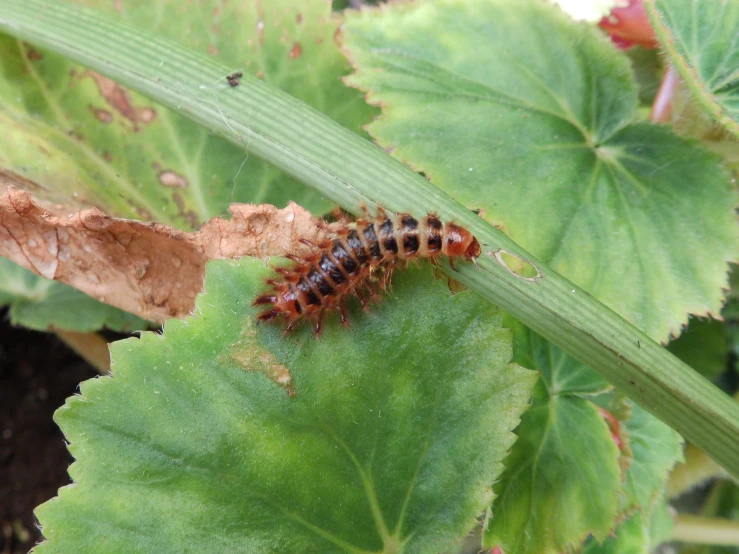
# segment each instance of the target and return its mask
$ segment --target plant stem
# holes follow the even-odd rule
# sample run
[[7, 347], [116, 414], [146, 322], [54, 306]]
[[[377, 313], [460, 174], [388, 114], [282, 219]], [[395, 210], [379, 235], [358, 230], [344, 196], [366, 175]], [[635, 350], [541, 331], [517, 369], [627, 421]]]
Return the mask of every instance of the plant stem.
[[675, 522], [672, 539], [680, 542], [715, 545], [739, 546], [739, 521], [725, 519], [688, 515], [678, 515]]
[[698, 486], [712, 478], [724, 478], [728, 476], [725, 470], [710, 458], [700, 449], [690, 443], [686, 445], [684, 454], [685, 458], [684, 462], [677, 464], [670, 474], [666, 492], [667, 498], [673, 498]]
[[62, 341], [102, 374], [107, 374], [110, 370], [110, 357], [107, 341], [101, 336], [96, 333], [81, 333], [69, 331], [57, 330], [54, 332]]

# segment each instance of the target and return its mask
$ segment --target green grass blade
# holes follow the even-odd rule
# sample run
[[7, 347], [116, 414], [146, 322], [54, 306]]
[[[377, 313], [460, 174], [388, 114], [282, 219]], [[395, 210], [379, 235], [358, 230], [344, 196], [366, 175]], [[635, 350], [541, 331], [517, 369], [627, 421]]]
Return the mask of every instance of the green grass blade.
[[[436, 211], [443, 219], [453, 219], [469, 228], [485, 246], [478, 268], [466, 263], [454, 276], [598, 372], [648, 410], [706, 451], [711, 457], [739, 478], [739, 405], [630, 324], [534, 258], [501, 233], [377, 147], [300, 102], [254, 78], [244, 76], [239, 87], [213, 91], [211, 85], [222, 80], [233, 70], [181, 47], [100, 16], [94, 12], [55, 0], [5, 0], [0, 11], [0, 28], [11, 35], [65, 55], [180, 112], [248, 150], [251, 154], [264, 158], [350, 210], [379, 203], [391, 210], [421, 213]], [[530, 281], [515, 275], [489, 254], [503, 249], [536, 266], [541, 277]]]

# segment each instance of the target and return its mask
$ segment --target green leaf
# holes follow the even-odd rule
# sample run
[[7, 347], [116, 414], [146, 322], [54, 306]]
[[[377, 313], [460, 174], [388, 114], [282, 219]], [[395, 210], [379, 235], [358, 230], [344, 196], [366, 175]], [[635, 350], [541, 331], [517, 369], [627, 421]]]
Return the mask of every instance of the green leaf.
[[601, 545], [591, 537], [586, 543], [582, 550], [582, 554], [650, 554], [648, 528], [645, 524], [642, 515], [637, 513], [633, 515], [628, 519], [617, 527], [613, 536], [608, 538]]
[[349, 331], [330, 320], [318, 341], [306, 328], [286, 337], [278, 326], [256, 326], [252, 300], [267, 272], [263, 263], [246, 258], [240, 262], [209, 262], [204, 294], [198, 298], [195, 318], [167, 321], [162, 336], [146, 332], [140, 339], [119, 342], [112, 346], [112, 377], [87, 381], [55, 416], [77, 461], [69, 470], [76, 483], [60, 491], [60, 496], [36, 510], [48, 540], [37, 552], [329, 552], [438, 552], [469, 531], [493, 495], [490, 486], [502, 470], [502, 460], [515, 440], [512, 431], [526, 406], [537, 374], [507, 363], [511, 354], [510, 331], [500, 328], [500, 314], [469, 291], [450, 297], [444, 281], [432, 281], [427, 267], [396, 279], [392, 296], [367, 314], [352, 313]]
[[736, 39], [736, 32], [739, 25], [739, 0], [729, 0], [706, 2], [699, 0], [645, 0], [645, 4], [655, 33], [667, 55], [693, 93], [694, 97], [713, 118], [733, 134], [739, 137], [739, 44]]
[[724, 322], [711, 319], [706, 320], [696, 319], [691, 319], [689, 326], [682, 332], [680, 336], [668, 345], [668, 349], [679, 358], [707, 378], [713, 380], [723, 373], [727, 368], [729, 348], [726, 325]]
[[[505, 310], [579, 360], [584, 361], [616, 387], [706, 451], [715, 460], [739, 477], [739, 405], [702, 377], [590, 295], [529, 254], [506, 235], [452, 199], [446, 193], [369, 142], [287, 94], [246, 74], [239, 87], [218, 95], [219, 111], [204, 95], [198, 83], [219, 81], [230, 69], [208, 57], [84, 9], [45, 0], [5, 0], [0, 15], [0, 29], [9, 34], [63, 54], [160, 101], [238, 145], [247, 136], [251, 153], [270, 161], [349, 210], [359, 211], [359, 205], [379, 203], [391, 211], [422, 213], [434, 211], [443, 219], [453, 220], [467, 227], [485, 247], [486, 255], [502, 250], [537, 269], [538, 277], [524, 280], [493, 255], [480, 256], [476, 265], [460, 263], [453, 277]], [[158, 64], [163, 57], [170, 61], [169, 65]]]
[[581, 554], [648, 554], [654, 551], [657, 545], [669, 539], [672, 528], [672, 521], [665, 502], [660, 502], [656, 507], [651, 517], [646, 519], [643, 513], [635, 513], [616, 528], [613, 536], [608, 538], [601, 544], [591, 538], [586, 543]]
[[79, 291], [62, 283], [45, 279], [23, 268], [4, 258], [0, 258], [0, 307], [9, 306], [10, 321], [15, 325], [21, 325], [36, 330], [45, 331], [53, 329], [80, 332], [96, 331], [104, 327], [118, 331], [127, 331], [147, 328], [147, 322], [133, 315], [98, 301]]
[[638, 94], [639, 104], [645, 107], [651, 106], [658, 89], [664, 68], [657, 50], [653, 49], [646, 49], [639, 46], [635, 46], [625, 51], [626, 56], [629, 58], [638, 88]]
[[727, 263], [739, 248], [737, 226], [732, 210], [737, 200], [726, 173], [715, 156], [659, 126], [636, 122], [637, 92], [629, 64], [595, 28], [577, 24], [544, 2], [444, 0], [439, 2], [400, 5], [346, 17], [345, 42], [357, 70], [349, 82], [368, 92], [369, 101], [383, 105], [383, 116], [368, 127], [381, 145], [392, 148], [394, 156], [427, 174], [434, 183], [468, 206], [483, 209], [484, 218], [502, 225], [509, 236], [657, 340], [664, 340], [687, 322], [687, 314], [719, 313], [727, 278]]
[[683, 442], [681, 437], [672, 429], [648, 413], [637, 405], [631, 405], [631, 416], [623, 425], [623, 431], [627, 436], [630, 453], [630, 459], [623, 487], [624, 492], [621, 503], [621, 510], [629, 512], [635, 509], [642, 512], [648, 519], [656, 502], [664, 490], [669, 472], [677, 462], [683, 461]]
[[[189, 229], [214, 216], [223, 214], [230, 202], [286, 204], [290, 199], [319, 214], [331, 204], [269, 163], [250, 155], [248, 137], [235, 146], [186, 118], [50, 52], [36, 50], [8, 36], [0, 37], [0, 123], [6, 135], [6, 148], [0, 147], [0, 168], [5, 167], [48, 190], [33, 190], [38, 195], [96, 206], [113, 215], [151, 220]], [[360, 94], [339, 82], [349, 68], [332, 39], [339, 22], [330, 16], [330, 4], [323, 0], [284, 0], [229, 2], [205, 0], [182, 10], [181, 1], [139, 2], [128, 0], [115, 3], [92, 0], [81, 2], [109, 12], [121, 20], [213, 56], [236, 71], [247, 72], [287, 91], [356, 131], [371, 119], [374, 109], [365, 105]], [[232, 94], [224, 73], [219, 79], [198, 83], [205, 101], [219, 109], [219, 94]], [[170, 60], [161, 56], [159, 63], [166, 65]]]
[[549, 343], [519, 324], [514, 327], [514, 349], [516, 362], [541, 371], [543, 376], [535, 388], [533, 405], [524, 415], [517, 431], [519, 438], [506, 461], [506, 470], [494, 488], [498, 497], [493, 505], [493, 515], [485, 536], [485, 544], [489, 546], [500, 545], [503, 551], [519, 554], [532, 553], [558, 553], [581, 543], [590, 532], [602, 540], [610, 533], [617, 510], [620, 487], [620, 471], [618, 463], [618, 450], [597, 407], [583, 396], [602, 392], [608, 385], [586, 367], [563, 355]]

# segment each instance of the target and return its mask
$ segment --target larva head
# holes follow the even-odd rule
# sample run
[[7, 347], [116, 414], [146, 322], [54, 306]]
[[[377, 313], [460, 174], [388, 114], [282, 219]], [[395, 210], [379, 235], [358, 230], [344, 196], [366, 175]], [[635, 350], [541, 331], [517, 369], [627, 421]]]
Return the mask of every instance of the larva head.
[[452, 223], [446, 223], [442, 248], [442, 253], [450, 257], [462, 257], [468, 260], [476, 258], [481, 254], [481, 248], [479, 243], [476, 239], [469, 231]]

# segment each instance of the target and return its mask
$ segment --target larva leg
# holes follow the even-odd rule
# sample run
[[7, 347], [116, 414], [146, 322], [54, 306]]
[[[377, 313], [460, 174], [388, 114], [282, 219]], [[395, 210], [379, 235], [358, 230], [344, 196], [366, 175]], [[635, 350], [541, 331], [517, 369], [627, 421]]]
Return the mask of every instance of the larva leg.
[[339, 317], [340, 324], [348, 329], [349, 325], [348, 320], [346, 312], [346, 308], [342, 300], [337, 306]]
[[[273, 304], [277, 301], [277, 297], [273, 295], [264, 295], [256, 298], [253, 303], [254, 306], [260, 305]], [[270, 313], [269, 311], [265, 313]]]
[[382, 290], [385, 291], [389, 290], [391, 284], [391, 280], [393, 272], [395, 268], [395, 264], [391, 264], [384, 268], [383, 276], [382, 276], [380, 281]]
[[337, 206], [330, 213], [331, 218], [337, 222], [344, 224], [348, 224], [350, 221], [346, 214], [341, 208]]
[[323, 311], [322, 310], [318, 312], [315, 322], [313, 330], [313, 333], [316, 337], [320, 334], [322, 326]]
[[359, 303], [362, 310], [366, 311], [367, 309], [367, 302], [361, 292], [355, 286], [354, 291], [354, 293]]

